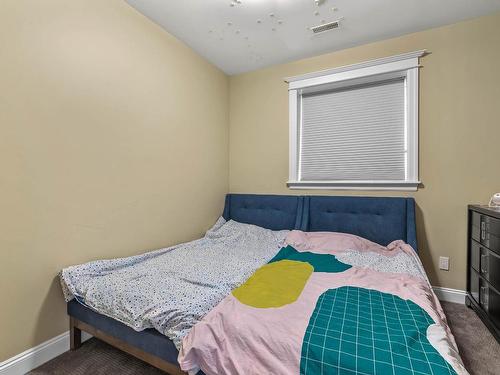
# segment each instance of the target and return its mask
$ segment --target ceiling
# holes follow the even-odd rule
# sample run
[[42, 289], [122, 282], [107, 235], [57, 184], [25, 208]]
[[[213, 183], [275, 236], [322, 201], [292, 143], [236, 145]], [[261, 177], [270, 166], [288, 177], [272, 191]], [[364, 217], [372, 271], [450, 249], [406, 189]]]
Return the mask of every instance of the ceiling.
[[[276, 64], [316, 55], [422, 30], [500, 11], [500, 0], [126, 0], [129, 4], [164, 28], [228, 74], [237, 74]], [[340, 19], [340, 28], [316, 35], [308, 28]]]

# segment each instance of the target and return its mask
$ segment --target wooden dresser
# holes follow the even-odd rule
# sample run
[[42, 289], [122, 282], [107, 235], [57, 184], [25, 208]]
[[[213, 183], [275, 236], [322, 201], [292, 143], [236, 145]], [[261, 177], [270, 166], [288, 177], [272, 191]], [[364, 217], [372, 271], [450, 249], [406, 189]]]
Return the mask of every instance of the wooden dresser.
[[468, 256], [467, 279], [467, 290], [466, 305], [473, 308], [498, 341], [500, 342], [500, 209], [490, 208], [487, 206], [469, 205], [468, 208]]

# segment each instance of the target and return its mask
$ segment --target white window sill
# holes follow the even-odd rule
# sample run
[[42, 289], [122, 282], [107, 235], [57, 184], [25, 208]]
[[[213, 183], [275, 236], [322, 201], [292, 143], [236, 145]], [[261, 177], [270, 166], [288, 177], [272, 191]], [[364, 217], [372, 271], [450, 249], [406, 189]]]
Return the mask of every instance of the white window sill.
[[335, 190], [380, 190], [403, 191], [416, 191], [421, 181], [288, 181], [287, 184], [288, 188], [293, 189], [312, 189]]

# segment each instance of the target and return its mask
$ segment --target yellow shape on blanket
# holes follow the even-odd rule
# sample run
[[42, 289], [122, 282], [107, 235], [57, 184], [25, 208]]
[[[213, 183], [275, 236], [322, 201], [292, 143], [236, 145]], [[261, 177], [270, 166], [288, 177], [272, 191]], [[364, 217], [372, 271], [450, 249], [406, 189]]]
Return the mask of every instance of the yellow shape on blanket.
[[243, 285], [235, 289], [232, 293], [241, 303], [258, 308], [267, 308], [280, 307], [295, 302], [298, 298], [311, 274], [314, 272], [314, 268], [308, 263], [298, 261], [284, 260], [267, 264], [258, 269]]

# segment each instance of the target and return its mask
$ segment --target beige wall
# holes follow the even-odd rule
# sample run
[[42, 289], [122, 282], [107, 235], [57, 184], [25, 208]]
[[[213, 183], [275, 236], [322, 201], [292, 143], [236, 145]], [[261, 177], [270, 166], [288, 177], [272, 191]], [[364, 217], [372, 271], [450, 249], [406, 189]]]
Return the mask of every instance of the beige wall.
[[[230, 191], [235, 192], [310, 194], [351, 194], [351, 192], [333, 191], [299, 191], [287, 189], [285, 183], [288, 177], [288, 107], [287, 86], [282, 79], [286, 77], [426, 48], [431, 54], [423, 58], [420, 79], [420, 178], [424, 186], [410, 195], [415, 197], [418, 207], [417, 215], [418, 237], [421, 257], [434, 285], [465, 290], [466, 274], [466, 205], [470, 203], [487, 202], [491, 194], [500, 190], [500, 148], [499, 144], [500, 134], [500, 12], [494, 15], [435, 29], [264, 69], [232, 77], [230, 83]], [[450, 256], [450, 271], [438, 271], [438, 259], [439, 255]], [[402, 193], [361, 192], [353, 194], [372, 195], [407, 195]]]
[[120, 0], [1, 0], [0, 5], [0, 361], [68, 330], [65, 308], [56, 275], [62, 267], [98, 258], [125, 256], [198, 237], [220, 214], [228, 187], [228, 77]]

